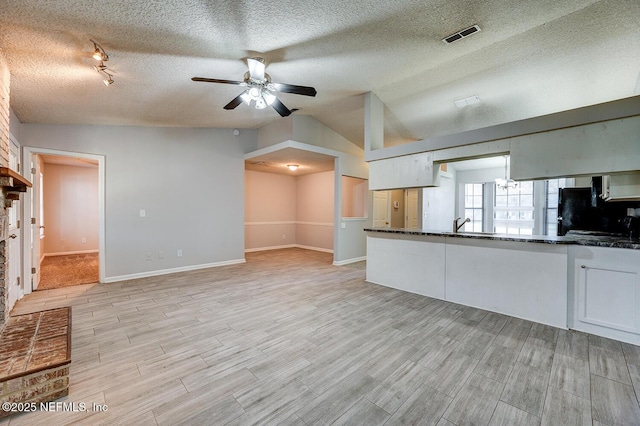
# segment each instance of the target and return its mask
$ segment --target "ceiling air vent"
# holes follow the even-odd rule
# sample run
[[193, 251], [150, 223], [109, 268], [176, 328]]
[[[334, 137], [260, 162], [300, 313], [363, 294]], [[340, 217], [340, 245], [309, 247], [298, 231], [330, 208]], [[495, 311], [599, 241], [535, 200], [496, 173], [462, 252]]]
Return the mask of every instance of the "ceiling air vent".
[[482, 31], [478, 25], [474, 25], [470, 27], [448, 36], [442, 39], [443, 43], [449, 44], [460, 39], [467, 37], [477, 32]]

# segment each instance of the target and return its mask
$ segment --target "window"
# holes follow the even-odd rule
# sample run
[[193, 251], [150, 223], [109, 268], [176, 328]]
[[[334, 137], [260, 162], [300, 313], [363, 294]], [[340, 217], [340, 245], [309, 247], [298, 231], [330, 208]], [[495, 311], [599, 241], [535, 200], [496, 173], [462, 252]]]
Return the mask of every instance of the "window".
[[546, 235], [557, 235], [558, 198], [559, 192], [558, 190], [565, 187], [566, 183], [566, 179], [553, 179], [545, 181], [546, 192], [545, 227], [544, 231]]
[[534, 186], [533, 181], [521, 181], [516, 188], [503, 188], [495, 187], [493, 227], [493, 232], [499, 233], [521, 235], [532, 235], [534, 226]]
[[466, 183], [465, 186], [465, 197], [464, 202], [465, 218], [469, 218], [472, 220], [468, 223], [466, 223], [463, 230], [467, 232], [483, 232], [483, 184]]

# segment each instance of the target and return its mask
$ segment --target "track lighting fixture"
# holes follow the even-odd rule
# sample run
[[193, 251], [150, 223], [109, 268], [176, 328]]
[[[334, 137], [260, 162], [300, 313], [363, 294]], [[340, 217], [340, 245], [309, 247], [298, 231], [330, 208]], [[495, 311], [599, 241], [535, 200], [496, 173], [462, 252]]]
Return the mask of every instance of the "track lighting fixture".
[[107, 78], [103, 80], [103, 82], [107, 87], [114, 83], [113, 76], [105, 71], [104, 74], [106, 74]]
[[94, 51], [92, 56], [95, 60], [100, 62], [92, 67], [99, 73], [103, 74], [107, 77], [102, 81], [107, 87], [114, 83], [113, 76], [109, 71], [108, 67], [103, 63], [109, 60], [109, 56], [102, 47], [101, 45], [92, 39], [89, 40], [94, 44]]
[[90, 40], [94, 45], [94, 52], [92, 56], [95, 60], [103, 62], [104, 61], [108, 61], [109, 59], [108, 55], [107, 54], [100, 44], [95, 41], [91, 39]]

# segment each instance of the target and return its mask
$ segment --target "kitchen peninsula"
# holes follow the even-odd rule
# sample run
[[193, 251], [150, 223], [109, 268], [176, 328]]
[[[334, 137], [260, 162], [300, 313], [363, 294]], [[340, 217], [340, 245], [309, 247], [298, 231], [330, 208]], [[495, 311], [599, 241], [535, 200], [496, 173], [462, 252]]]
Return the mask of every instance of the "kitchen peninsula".
[[484, 233], [448, 232], [385, 228], [367, 228], [367, 281], [406, 291], [500, 313], [562, 328], [571, 328], [640, 345], [640, 241], [618, 236], [575, 235], [559, 236], [522, 236]]

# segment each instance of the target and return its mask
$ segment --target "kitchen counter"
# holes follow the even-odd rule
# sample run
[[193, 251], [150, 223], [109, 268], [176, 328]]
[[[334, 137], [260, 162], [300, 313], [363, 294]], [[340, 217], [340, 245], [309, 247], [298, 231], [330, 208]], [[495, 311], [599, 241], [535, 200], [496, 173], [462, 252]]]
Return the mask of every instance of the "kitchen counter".
[[640, 250], [640, 240], [636, 239], [631, 239], [620, 234], [606, 234], [597, 232], [583, 231], [569, 231], [566, 236], [521, 235], [516, 235], [476, 232], [460, 232], [456, 233], [452, 232], [431, 230], [410, 229], [398, 228], [365, 228], [364, 231], [371, 232], [420, 236], [445, 237], [501, 241], [519, 242], [564, 245], [577, 245], [620, 248]]

